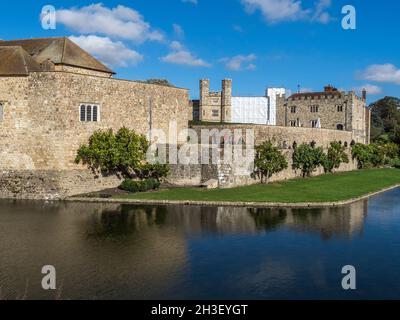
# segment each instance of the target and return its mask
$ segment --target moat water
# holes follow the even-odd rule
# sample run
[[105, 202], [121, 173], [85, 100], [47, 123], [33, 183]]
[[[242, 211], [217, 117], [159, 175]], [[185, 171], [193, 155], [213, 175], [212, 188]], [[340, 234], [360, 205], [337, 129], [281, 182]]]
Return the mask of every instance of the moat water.
[[[276, 209], [208, 208], [181, 206], [158, 207], [109, 204], [16, 201], [0, 200], [0, 299], [123, 299], [317, 299], [400, 298], [400, 188], [342, 208], [318, 209]], [[41, 286], [43, 265], [55, 265], [58, 291], [44, 291]], [[353, 265], [357, 272], [357, 291], [342, 290], [342, 268], [346, 265]]]

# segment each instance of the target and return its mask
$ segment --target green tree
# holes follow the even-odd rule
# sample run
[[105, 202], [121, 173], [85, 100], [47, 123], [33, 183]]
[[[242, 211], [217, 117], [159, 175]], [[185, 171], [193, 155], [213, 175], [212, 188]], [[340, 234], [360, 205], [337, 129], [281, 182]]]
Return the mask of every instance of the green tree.
[[341, 144], [338, 142], [331, 142], [326, 155], [324, 156], [323, 165], [325, 172], [333, 173], [334, 169], [338, 169], [342, 163], [349, 163], [349, 158], [346, 152], [346, 148]]
[[400, 124], [396, 126], [389, 135], [390, 139], [392, 142], [398, 144], [396, 145], [400, 145]]
[[152, 84], [163, 85], [161, 86], [175, 87], [174, 85], [170, 83], [167, 79], [149, 79], [145, 81], [147, 83]]
[[373, 141], [387, 140], [388, 136], [393, 133], [396, 127], [400, 126], [400, 99], [393, 97], [386, 97], [375, 102], [369, 106], [371, 111], [372, 124], [371, 131], [371, 137]]
[[308, 144], [303, 143], [294, 150], [293, 157], [293, 167], [296, 171], [297, 169], [301, 170], [303, 178], [308, 177], [323, 163], [324, 159], [324, 153], [322, 147], [313, 147]]
[[255, 168], [254, 174], [260, 178], [262, 183], [267, 183], [273, 174], [280, 172], [288, 167], [288, 163], [285, 157], [278, 148], [273, 146], [272, 142], [267, 141], [262, 144], [256, 147], [256, 155], [254, 164]]
[[114, 134], [112, 130], [102, 131], [97, 131], [90, 137], [88, 145], [83, 145], [78, 149], [77, 156], [75, 160], [77, 164], [81, 163], [85, 164], [94, 171], [100, 171], [106, 174], [120, 173], [127, 178], [140, 174], [141, 169], [146, 163], [146, 153], [149, 147], [149, 144], [145, 136], [137, 134], [135, 132], [124, 127]]

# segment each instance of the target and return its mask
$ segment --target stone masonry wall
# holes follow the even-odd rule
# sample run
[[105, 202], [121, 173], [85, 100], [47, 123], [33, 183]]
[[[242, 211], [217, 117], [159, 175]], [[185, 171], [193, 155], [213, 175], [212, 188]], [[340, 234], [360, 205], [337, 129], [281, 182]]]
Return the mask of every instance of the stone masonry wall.
[[[81, 144], [87, 143], [89, 137], [97, 130], [111, 128], [115, 131], [124, 126], [146, 135], [150, 127], [150, 113], [152, 120], [151, 128], [156, 129], [163, 129], [167, 135], [170, 121], [176, 121], [178, 131], [187, 128], [189, 101], [187, 90], [137, 82], [65, 72], [41, 72], [32, 74], [28, 77], [0, 77], [0, 100], [4, 105], [4, 116], [0, 124], [0, 192], [0, 197], [26, 197], [30, 189], [23, 190], [18, 193], [5, 191], [4, 185], [9, 185], [14, 173], [14, 182], [29, 172], [41, 172], [40, 177], [44, 180], [43, 185], [56, 185], [58, 189], [52, 191], [53, 194], [72, 195], [85, 191], [97, 191], [104, 188], [117, 186], [119, 182], [112, 178], [97, 179], [96, 183], [92, 183], [94, 178], [89, 176], [90, 171], [85, 167], [74, 163], [76, 152]], [[79, 107], [81, 103], [100, 104], [100, 122], [80, 122]], [[63, 181], [53, 184], [52, 180], [65, 178], [68, 172], [68, 180], [72, 181], [77, 172], [88, 178], [88, 182], [70, 183]], [[43, 191], [28, 198], [41, 197]]]

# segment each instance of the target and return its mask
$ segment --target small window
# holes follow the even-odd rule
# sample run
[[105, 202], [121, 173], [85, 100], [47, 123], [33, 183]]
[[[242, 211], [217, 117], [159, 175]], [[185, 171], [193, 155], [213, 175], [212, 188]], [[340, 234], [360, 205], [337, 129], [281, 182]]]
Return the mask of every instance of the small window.
[[0, 102], [0, 122], [3, 121], [4, 115], [4, 103], [2, 102]]
[[312, 120], [311, 123], [312, 128], [317, 128], [318, 124], [318, 120]]
[[291, 127], [296, 127], [297, 125], [297, 121], [293, 120], [292, 119], [289, 123]]
[[344, 130], [344, 126], [342, 124], [338, 124], [337, 126], [337, 130], [343, 131]]
[[337, 105], [337, 111], [339, 112], [343, 112], [343, 105]]
[[86, 120], [86, 107], [85, 105], [81, 105], [80, 110], [80, 121], [83, 122]]
[[310, 106], [310, 112], [313, 113], [318, 113], [319, 111], [319, 106], [317, 105], [312, 105], [314, 106]]
[[81, 105], [80, 108], [80, 121], [83, 122], [98, 122], [100, 118], [100, 108], [98, 105], [94, 105], [90, 104], [92, 105]]
[[291, 109], [291, 113], [296, 113], [297, 109], [297, 107], [296, 106], [292, 106]]
[[98, 121], [98, 108], [95, 104], [92, 109], [93, 121], [96, 122]]
[[219, 115], [219, 110], [212, 110], [212, 116], [214, 117], [218, 117]]

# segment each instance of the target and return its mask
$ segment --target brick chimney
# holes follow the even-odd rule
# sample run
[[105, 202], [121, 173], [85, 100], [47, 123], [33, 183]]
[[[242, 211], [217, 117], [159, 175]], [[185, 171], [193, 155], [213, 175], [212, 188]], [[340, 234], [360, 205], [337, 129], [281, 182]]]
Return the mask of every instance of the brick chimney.
[[324, 87], [324, 92], [329, 93], [333, 92], [337, 92], [339, 90], [331, 85], [328, 85]]
[[362, 99], [365, 103], [367, 99], [367, 92], [365, 88], [362, 90]]

